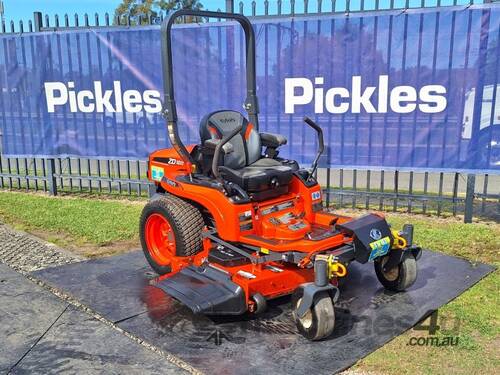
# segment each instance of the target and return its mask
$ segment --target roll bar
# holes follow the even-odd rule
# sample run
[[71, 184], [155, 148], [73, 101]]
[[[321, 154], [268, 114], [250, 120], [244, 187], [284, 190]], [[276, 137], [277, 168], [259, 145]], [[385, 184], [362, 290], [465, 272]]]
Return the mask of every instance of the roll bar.
[[162, 63], [164, 87], [163, 113], [167, 120], [167, 127], [169, 138], [173, 147], [177, 151], [184, 162], [188, 164], [194, 163], [189, 153], [179, 137], [177, 123], [177, 116], [174, 92], [172, 58], [172, 49], [171, 30], [174, 23], [177, 18], [185, 16], [231, 19], [236, 20], [242, 27], [245, 33], [246, 49], [246, 73], [247, 91], [244, 108], [248, 114], [250, 121], [258, 131], [258, 115], [259, 111], [256, 90], [255, 51], [255, 38], [252, 26], [248, 18], [242, 15], [230, 13], [181, 9], [169, 15], [163, 22], [161, 26]]

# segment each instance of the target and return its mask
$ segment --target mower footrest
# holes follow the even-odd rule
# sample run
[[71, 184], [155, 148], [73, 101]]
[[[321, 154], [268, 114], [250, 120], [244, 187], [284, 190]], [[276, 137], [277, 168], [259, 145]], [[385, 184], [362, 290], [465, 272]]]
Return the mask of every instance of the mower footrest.
[[188, 307], [195, 313], [229, 315], [239, 315], [244, 313], [247, 309], [245, 297], [243, 289], [238, 285], [231, 281], [229, 274], [208, 265], [200, 267], [190, 266], [183, 269], [176, 274], [160, 281], [153, 285], [159, 288]]

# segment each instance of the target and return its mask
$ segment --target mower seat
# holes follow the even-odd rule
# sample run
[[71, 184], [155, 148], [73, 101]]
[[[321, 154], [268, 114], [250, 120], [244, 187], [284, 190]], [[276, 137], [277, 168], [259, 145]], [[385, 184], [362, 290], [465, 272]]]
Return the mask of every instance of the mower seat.
[[262, 149], [261, 137], [259, 134], [243, 115], [235, 111], [224, 110], [211, 113], [202, 119], [200, 125], [200, 137], [203, 145], [209, 139], [221, 139], [242, 124], [242, 130], [229, 141], [233, 151], [221, 157], [219, 173], [225, 180], [236, 184], [249, 193], [256, 193], [271, 189], [276, 189], [283, 193], [283, 189], [291, 182], [293, 172], [291, 167], [284, 165], [279, 160], [263, 157], [261, 153]]

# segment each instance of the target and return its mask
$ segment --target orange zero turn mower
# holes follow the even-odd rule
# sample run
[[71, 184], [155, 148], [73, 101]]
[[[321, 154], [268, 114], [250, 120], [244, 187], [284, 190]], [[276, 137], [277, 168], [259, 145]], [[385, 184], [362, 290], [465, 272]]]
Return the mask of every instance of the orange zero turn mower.
[[[165, 19], [161, 28], [164, 87], [164, 112], [172, 148], [158, 150], [149, 155], [148, 178], [156, 185], [156, 193], [144, 208], [140, 221], [140, 237], [145, 256], [151, 267], [160, 275], [153, 284], [192, 309], [194, 313], [223, 315], [258, 314], [266, 310], [267, 300], [292, 294], [293, 318], [300, 333], [310, 340], [319, 340], [332, 334], [335, 323], [334, 305], [339, 296], [338, 279], [346, 276], [350, 262], [373, 262], [378, 279], [385, 288], [394, 291], [402, 291], [414, 284], [417, 274], [416, 260], [421, 256], [421, 249], [412, 244], [413, 226], [405, 225], [401, 231], [392, 230], [381, 214], [370, 214], [354, 219], [332, 213], [323, 207], [321, 189], [315, 177], [318, 161], [324, 149], [322, 129], [307, 117], [304, 122], [317, 133], [319, 149], [311, 169], [300, 168], [297, 162], [279, 157], [279, 148], [287, 143], [285, 136], [259, 132], [255, 71], [255, 40], [252, 25], [244, 15], [205, 11], [179, 10]], [[183, 16], [224, 18], [237, 21], [245, 31], [247, 97], [243, 106], [248, 117], [236, 111], [222, 110], [207, 114], [200, 122], [200, 144], [185, 146], [179, 137], [173, 84], [171, 30], [175, 20]]]

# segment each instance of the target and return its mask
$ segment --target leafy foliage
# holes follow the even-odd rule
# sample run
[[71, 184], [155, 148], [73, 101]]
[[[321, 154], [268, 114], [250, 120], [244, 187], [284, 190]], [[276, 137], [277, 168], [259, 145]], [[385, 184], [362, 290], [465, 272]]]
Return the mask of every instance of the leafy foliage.
[[[203, 8], [203, 4], [197, 0], [122, 0], [121, 4], [115, 9], [115, 23], [118, 18], [121, 24], [127, 24], [127, 17], [132, 25], [149, 24], [151, 19], [155, 19], [160, 16], [160, 12], [167, 13], [181, 9], [191, 9], [200, 10]], [[196, 21], [192, 18], [188, 18], [184, 22], [191, 22]]]

